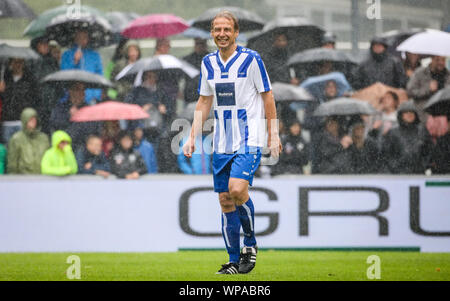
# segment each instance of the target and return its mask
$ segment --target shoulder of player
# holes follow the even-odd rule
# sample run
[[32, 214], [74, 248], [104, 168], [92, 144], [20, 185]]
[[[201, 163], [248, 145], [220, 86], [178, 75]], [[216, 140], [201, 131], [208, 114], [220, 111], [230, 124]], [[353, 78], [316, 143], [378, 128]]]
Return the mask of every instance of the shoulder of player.
[[217, 51], [215, 51], [213, 52], [208, 54], [203, 57], [202, 61], [205, 62], [205, 61], [210, 59], [210, 57], [216, 56]]
[[257, 59], [260, 60], [261, 58], [260, 54], [256, 51], [249, 48], [243, 47], [241, 47], [241, 53], [245, 53], [252, 57]]

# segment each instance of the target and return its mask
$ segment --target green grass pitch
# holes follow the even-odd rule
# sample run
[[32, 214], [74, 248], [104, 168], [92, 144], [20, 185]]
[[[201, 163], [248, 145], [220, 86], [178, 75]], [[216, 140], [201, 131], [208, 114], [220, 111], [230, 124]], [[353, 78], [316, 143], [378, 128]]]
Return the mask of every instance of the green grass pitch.
[[339, 281], [343, 280], [354, 281], [367, 281], [367, 270], [371, 264], [366, 263], [368, 255], [376, 255], [380, 257], [381, 281], [413, 280], [431, 281], [442, 280], [450, 281], [450, 253], [433, 253], [378, 251], [287, 251], [259, 250], [256, 268], [248, 275], [214, 275], [220, 265], [228, 259], [225, 251], [182, 251], [171, 253], [12, 253], [0, 254], [0, 280], [18, 280], [22, 281], [33, 280], [67, 280], [66, 271], [70, 265], [66, 261], [68, 256], [73, 254], [79, 256], [81, 263], [81, 280], [98, 281], [134, 280], [139, 281], [156, 280], [198, 281], [244, 280], [259, 281]]

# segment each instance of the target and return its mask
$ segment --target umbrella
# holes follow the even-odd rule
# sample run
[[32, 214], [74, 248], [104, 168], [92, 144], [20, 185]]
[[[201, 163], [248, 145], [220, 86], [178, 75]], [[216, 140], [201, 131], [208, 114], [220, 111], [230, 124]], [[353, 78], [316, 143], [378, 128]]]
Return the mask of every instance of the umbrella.
[[313, 48], [306, 50], [302, 51], [295, 54], [290, 57], [287, 63], [290, 66], [306, 63], [313, 63], [318, 62], [329, 61], [338, 63], [342, 63], [357, 64], [357, 62], [352, 59], [348, 54], [342, 51], [333, 49], [325, 48]]
[[31, 49], [27, 47], [16, 47], [10, 46], [6, 44], [0, 44], [0, 59], [18, 58], [27, 59], [39, 59], [40, 57], [36, 52]]
[[397, 47], [396, 51], [402, 51], [414, 53], [418, 54], [444, 56], [450, 56], [450, 34], [443, 31], [429, 29], [429, 30], [415, 34], [410, 37], [403, 42]]
[[284, 83], [276, 82], [272, 84], [272, 89], [274, 97], [277, 102], [292, 101], [314, 101], [313, 96], [306, 90], [304, 88]]
[[[194, 27], [191, 26], [182, 33], [183, 37], [204, 39], [205, 40], [212, 39], [211, 32], [206, 30]], [[241, 33], [237, 37], [236, 41], [242, 43], [247, 43], [247, 38], [245, 34]], [[193, 21], [194, 20], [191, 20], [187, 22], [189, 23], [187, 24], [192, 25]]]
[[[49, 25], [53, 18], [59, 15], [70, 15], [73, 11], [73, 5], [64, 5], [48, 10], [46, 10], [30, 23], [25, 29], [23, 35], [28, 36], [33, 38], [36, 37], [45, 35], [46, 27]], [[91, 13], [94, 15], [106, 17], [102, 12], [96, 9], [85, 5], [79, 7], [80, 13]]]
[[106, 101], [96, 105], [88, 106], [83, 107], [79, 110], [72, 116], [71, 121], [78, 122], [101, 121], [124, 120], [131, 120], [144, 119], [149, 117], [148, 113], [145, 112], [139, 105], [133, 104], [128, 104], [115, 101]]
[[396, 49], [403, 41], [415, 34], [421, 32], [422, 32], [426, 29], [420, 28], [410, 28], [412, 29], [400, 30], [393, 30], [385, 32], [378, 36], [376, 37], [379, 38], [383, 38], [386, 42], [387, 46], [387, 51], [395, 55], [399, 55], [399, 53]]
[[122, 31], [122, 35], [127, 38], [133, 39], [156, 38], [162, 38], [177, 34], [182, 32], [189, 28], [189, 24], [183, 19], [177, 16], [170, 14], [152, 14], [143, 16], [136, 19], [127, 25], [125, 29]]
[[122, 37], [121, 33], [126, 27], [129, 23], [136, 19], [140, 17], [140, 15], [136, 13], [132, 12], [125, 12], [113, 11], [115, 12], [110, 12], [106, 14], [106, 18], [110, 23], [112, 28], [113, 36], [113, 42], [115, 43], [120, 41]]
[[264, 26], [265, 21], [258, 15], [252, 12], [243, 9], [239, 7], [234, 7], [230, 6], [228, 7], [219, 7], [211, 8], [202, 13], [199, 17], [194, 20], [192, 26], [198, 28], [208, 31], [210, 31], [211, 26], [211, 22], [218, 13], [226, 10], [232, 13], [238, 20], [240, 31], [241, 32], [259, 30], [261, 30]]
[[54, 17], [46, 29], [46, 34], [50, 40], [56, 40], [61, 46], [65, 47], [69, 46], [73, 43], [74, 33], [81, 29], [89, 31], [89, 47], [94, 48], [110, 45], [113, 38], [112, 28], [108, 20], [101, 16], [86, 12], [87, 13], [82, 13], [76, 18], [66, 14]]
[[363, 89], [359, 90], [352, 94], [352, 97], [363, 100], [368, 101], [373, 107], [377, 109], [381, 109], [380, 99], [389, 91], [396, 93], [399, 98], [399, 103], [401, 103], [408, 100], [408, 96], [406, 90], [392, 87], [386, 85], [379, 82], [375, 83], [370, 86]]
[[[5, 59], [15, 58], [24, 59], [26, 60], [31, 59], [36, 60], [40, 58], [40, 57], [36, 52], [29, 48], [23, 47], [16, 47], [10, 46], [6, 44], [0, 44], [0, 60]], [[0, 81], [4, 81], [5, 67], [6, 69], [5, 63], [2, 63], [0, 69]]]
[[440, 90], [431, 97], [427, 102], [424, 107], [425, 111], [434, 116], [445, 115], [449, 116], [450, 112], [450, 87], [447, 87]]
[[48, 75], [41, 81], [46, 82], [54, 82], [71, 84], [75, 82], [81, 82], [85, 84], [87, 88], [99, 88], [112, 87], [112, 83], [108, 80], [102, 76], [91, 72], [81, 70], [77, 70], [73, 69], [74, 70], [64, 70], [55, 72]]
[[346, 92], [351, 90], [351, 87], [343, 73], [339, 72], [333, 72], [323, 75], [310, 77], [303, 81], [300, 86], [308, 91], [318, 99], [323, 99], [326, 97], [324, 93], [327, 82], [332, 81], [336, 82], [337, 90], [337, 96], [340, 97]]
[[371, 115], [376, 113], [376, 110], [368, 103], [357, 99], [344, 97], [341, 97], [325, 103], [320, 104], [318, 108], [314, 112], [314, 116], [326, 116], [349, 115]]
[[147, 71], [168, 70], [173, 69], [177, 69], [181, 70], [185, 73], [192, 78], [196, 77], [200, 73], [199, 70], [194, 67], [190, 64], [171, 55], [159, 55], [157, 56], [148, 58], [144, 58], [139, 60], [133, 64], [126, 67], [117, 75], [115, 79], [118, 80], [127, 78], [132, 75], [136, 75], [137, 73], [141, 73]]
[[36, 16], [32, 10], [21, 0], [1, 0], [0, 3], [0, 18], [23, 18], [34, 19]]
[[267, 45], [272, 45], [273, 41], [275, 35], [282, 34], [286, 35], [288, 42], [288, 52], [293, 53], [306, 49], [320, 46], [321, 40], [324, 33], [323, 29], [309, 22], [307, 19], [299, 17], [284, 17], [282, 18], [278, 18], [267, 23], [261, 32], [254, 35], [248, 39], [247, 47], [262, 53], [268, 49]]

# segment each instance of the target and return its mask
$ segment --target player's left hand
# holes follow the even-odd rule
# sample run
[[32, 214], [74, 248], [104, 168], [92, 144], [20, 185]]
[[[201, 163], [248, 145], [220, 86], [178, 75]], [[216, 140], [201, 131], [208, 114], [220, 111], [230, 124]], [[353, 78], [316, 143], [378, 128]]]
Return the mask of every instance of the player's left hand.
[[278, 158], [282, 150], [282, 145], [280, 141], [279, 135], [278, 134], [270, 137], [269, 138], [268, 142], [271, 155], [271, 157], [276, 158]]

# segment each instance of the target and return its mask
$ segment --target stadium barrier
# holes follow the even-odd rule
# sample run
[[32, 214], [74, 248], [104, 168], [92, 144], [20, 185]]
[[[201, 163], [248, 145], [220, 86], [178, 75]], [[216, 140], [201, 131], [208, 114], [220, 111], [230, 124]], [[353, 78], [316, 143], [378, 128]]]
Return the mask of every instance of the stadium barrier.
[[[196, 249], [223, 248], [220, 220], [220, 209], [216, 195], [213, 191], [211, 176], [158, 175], [147, 175], [138, 180], [106, 180], [93, 176], [50, 177], [16, 176], [0, 176], [0, 252], [140, 252], [173, 251], [181, 249]], [[256, 210], [255, 227], [260, 248], [317, 249], [388, 249], [419, 250], [425, 252], [450, 252], [450, 178], [446, 176], [283, 176], [270, 179], [255, 179], [251, 194]]]

